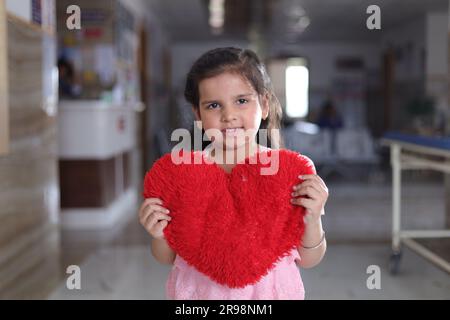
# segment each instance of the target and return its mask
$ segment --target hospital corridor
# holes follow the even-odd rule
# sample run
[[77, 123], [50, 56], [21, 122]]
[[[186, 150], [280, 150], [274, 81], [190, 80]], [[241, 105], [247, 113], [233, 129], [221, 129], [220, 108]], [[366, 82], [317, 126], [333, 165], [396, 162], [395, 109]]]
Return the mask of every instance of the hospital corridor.
[[[188, 296], [187, 282], [195, 280], [207, 287], [233, 266], [253, 265], [256, 270], [271, 257], [278, 263], [284, 252], [272, 249], [272, 239], [282, 246], [291, 244], [291, 232], [302, 232], [306, 244], [294, 254], [327, 245], [325, 254], [310, 268], [302, 267], [300, 259], [295, 265], [300, 275], [305, 300], [450, 300], [450, 0], [99, 0], [0, 0], [0, 300], [168, 300], [172, 286]], [[220, 127], [225, 143], [256, 122], [259, 130], [275, 128], [281, 139], [257, 137], [259, 145], [275, 150], [288, 149], [311, 160], [327, 196], [307, 198], [323, 206], [317, 210], [299, 206], [281, 206], [279, 201], [285, 201], [281, 177], [254, 189], [250, 167], [208, 166], [211, 181], [201, 183], [191, 177], [189, 169], [171, 170], [153, 165], [180, 146], [182, 136], [188, 138], [187, 147], [201, 152], [221, 140], [209, 139], [207, 128]], [[154, 239], [142, 221], [143, 201], [158, 188], [145, 178], [151, 168], [162, 170], [162, 192], [171, 216], [161, 214], [152, 222], [167, 223], [165, 238]], [[298, 224], [288, 224], [279, 235], [276, 222], [292, 218], [292, 212], [308, 214], [319, 222], [324, 234], [313, 234], [313, 225], [300, 215]], [[163, 264], [154, 255], [156, 241], [164, 241], [175, 263]], [[270, 266], [258, 275], [269, 282], [282, 280]], [[185, 272], [184, 258], [196, 276], [174, 279], [175, 272]], [[200, 285], [192, 297], [207, 296]], [[261, 288], [246, 287], [253, 298]], [[224, 258], [223, 269], [213, 262]], [[282, 173], [291, 170], [280, 161]], [[274, 291], [290, 290], [281, 284]], [[234, 100], [224, 100], [231, 91]], [[234, 251], [239, 259], [225, 254]]]

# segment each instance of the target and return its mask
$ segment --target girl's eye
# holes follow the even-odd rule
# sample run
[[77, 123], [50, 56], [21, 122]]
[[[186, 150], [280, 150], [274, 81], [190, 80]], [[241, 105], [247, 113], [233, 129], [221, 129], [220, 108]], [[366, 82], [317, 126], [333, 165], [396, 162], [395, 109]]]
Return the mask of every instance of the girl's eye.
[[244, 104], [248, 102], [248, 100], [244, 99], [239, 99], [238, 102], [240, 104]]
[[217, 103], [212, 103], [208, 105], [207, 108], [210, 109], [214, 109], [220, 105]]

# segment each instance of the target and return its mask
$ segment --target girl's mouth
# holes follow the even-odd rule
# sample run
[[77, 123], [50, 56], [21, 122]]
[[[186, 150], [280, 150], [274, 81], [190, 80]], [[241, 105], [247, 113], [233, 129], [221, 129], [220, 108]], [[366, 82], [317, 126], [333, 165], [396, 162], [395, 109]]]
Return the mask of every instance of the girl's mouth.
[[243, 132], [244, 128], [242, 127], [237, 127], [235, 128], [230, 128], [222, 129], [221, 131], [224, 135], [229, 136], [236, 136], [241, 133]]

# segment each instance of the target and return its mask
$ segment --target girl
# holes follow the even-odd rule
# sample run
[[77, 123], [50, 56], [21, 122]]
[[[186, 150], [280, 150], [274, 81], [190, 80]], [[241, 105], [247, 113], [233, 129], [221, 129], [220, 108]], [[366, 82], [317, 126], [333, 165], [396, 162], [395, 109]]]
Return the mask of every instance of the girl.
[[[211, 129], [218, 129], [223, 134], [214, 136], [212, 144], [220, 144], [220, 148], [207, 148], [202, 152], [211, 161], [217, 163], [226, 173], [231, 173], [235, 165], [247, 157], [280, 145], [279, 136], [269, 137], [268, 146], [260, 145], [256, 133], [260, 129], [274, 130], [280, 128], [281, 108], [273, 92], [270, 80], [264, 66], [253, 51], [228, 47], [211, 50], [200, 57], [193, 65], [188, 75], [185, 90], [185, 97], [192, 107], [196, 120], [201, 121], [206, 134]], [[283, 256], [269, 272], [256, 283], [240, 288], [231, 288], [218, 283], [197, 270], [172, 250], [164, 236], [164, 230], [171, 220], [170, 212], [159, 198], [146, 198], [139, 211], [140, 222], [152, 237], [152, 254], [160, 263], [173, 265], [166, 285], [168, 299], [304, 299], [304, 289], [297, 265], [303, 268], [311, 268], [320, 262], [326, 250], [326, 242], [321, 220], [328, 195], [328, 189], [320, 177], [314, 174], [300, 177], [302, 182], [293, 187], [290, 200], [293, 205], [304, 207], [306, 211], [303, 236], [297, 248], [292, 250], [289, 255]], [[235, 139], [242, 131], [254, 133], [247, 139]], [[231, 152], [233, 161], [225, 161]], [[313, 167], [312, 161], [305, 157], [309, 163]]]

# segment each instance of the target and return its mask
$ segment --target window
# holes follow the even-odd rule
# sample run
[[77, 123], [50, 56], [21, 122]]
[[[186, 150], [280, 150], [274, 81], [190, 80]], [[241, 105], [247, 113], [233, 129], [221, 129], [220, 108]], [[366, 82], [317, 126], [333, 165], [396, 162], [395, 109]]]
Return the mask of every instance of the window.
[[291, 118], [298, 119], [307, 117], [309, 110], [309, 71], [306, 59], [302, 58], [286, 58], [284, 59], [275, 59], [270, 61], [268, 65], [268, 70], [271, 77], [275, 92], [284, 110], [284, 112], [287, 118]]
[[288, 117], [295, 118], [303, 118], [307, 116], [308, 112], [308, 99], [309, 77], [309, 72], [307, 67], [306, 67], [304, 59], [288, 59], [285, 73], [286, 93], [286, 113]]

